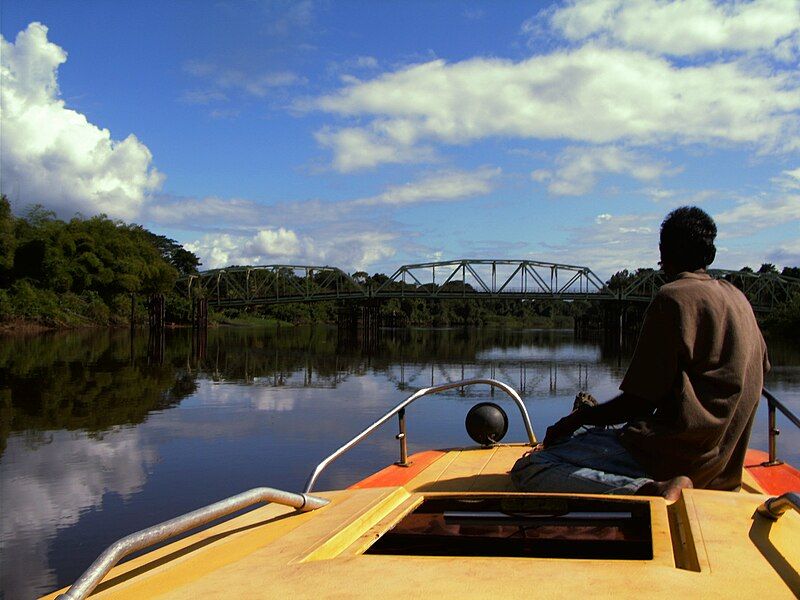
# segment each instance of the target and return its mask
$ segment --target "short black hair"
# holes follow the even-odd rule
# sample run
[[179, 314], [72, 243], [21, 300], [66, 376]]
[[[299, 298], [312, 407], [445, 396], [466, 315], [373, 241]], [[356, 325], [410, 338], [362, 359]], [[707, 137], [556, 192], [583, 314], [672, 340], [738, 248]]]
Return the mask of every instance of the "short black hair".
[[696, 207], [684, 206], [674, 210], [667, 215], [661, 225], [660, 236], [660, 245], [662, 257], [667, 259], [683, 270], [693, 270], [704, 269], [713, 262], [716, 252], [714, 242], [717, 232], [716, 226], [712, 218], [704, 211]]

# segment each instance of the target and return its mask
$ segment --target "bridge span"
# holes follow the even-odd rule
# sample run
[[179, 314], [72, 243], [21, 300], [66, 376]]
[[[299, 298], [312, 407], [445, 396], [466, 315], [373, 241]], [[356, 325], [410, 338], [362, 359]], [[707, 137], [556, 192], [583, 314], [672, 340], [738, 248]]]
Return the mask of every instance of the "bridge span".
[[[662, 271], [646, 270], [612, 291], [589, 267], [531, 260], [461, 259], [457, 260], [403, 265], [390, 276], [380, 275], [369, 277], [364, 273], [349, 274], [334, 266], [288, 265], [241, 266], [211, 270], [183, 278], [177, 282], [178, 290], [191, 299], [205, 299], [210, 307], [220, 308], [338, 300], [363, 301], [393, 298], [451, 299], [515, 299], [538, 300], [545, 299], [648, 302], [665, 281]], [[708, 270], [712, 276], [730, 281], [745, 293], [755, 310], [763, 312], [791, 298], [794, 293], [800, 293], [800, 280], [771, 273], [762, 274], [727, 270]]]

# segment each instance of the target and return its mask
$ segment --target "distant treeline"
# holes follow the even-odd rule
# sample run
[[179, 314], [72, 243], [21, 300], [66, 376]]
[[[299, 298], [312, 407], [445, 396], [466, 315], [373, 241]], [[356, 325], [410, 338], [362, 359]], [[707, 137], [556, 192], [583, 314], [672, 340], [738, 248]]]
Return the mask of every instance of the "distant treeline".
[[[181, 276], [196, 273], [200, 262], [197, 256], [169, 238], [157, 235], [140, 226], [110, 219], [103, 215], [62, 221], [40, 206], [33, 206], [24, 216], [14, 217], [6, 196], [0, 196], [0, 325], [10, 330], [16, 323], [34, 323], [55, 328], [88, 325], [120, 325], [129, 323], [132, 293], [136, 299], [134, 316], [142, 323], [145, 319], [145, 303], [149, 294], [162, 293], [166, 296], [167, 322], [188, 323], [190, 312], [189, 300], [175, 293], [175, 281]], [[602, 308], [584, 301], [541, 300], [529, 301], [499, 299], [495, 300], [392, 298], [383, 302], [379, 308], [381, 323], [399, 326], [451, 326], [455, 325], [559, 328], [572, 326], [575, 318], [598, 316]], [[330, 301], [230, 309], [210, 315], [213, 322], [246, 324], [263, 321], [292, 324], [334, 323], [345, 306]], [[800, 294], [765, 318], [764, 326], [787, 335], [800, 336]], [[652, 269], [639, 269], [632, 272], [625, 270], [615, 273], [606, 283], [613, 291]], [[387, 275], [358, 272], [352, 275], [364, 286], [378, 286], [388, 279]], [[800, 278], [800, 267], [783, 268], [782, 275]], [[775, 265], [763, 263], [757, 273], [777, 272]], [[749, 266], [741, 271], [754, 272]]]

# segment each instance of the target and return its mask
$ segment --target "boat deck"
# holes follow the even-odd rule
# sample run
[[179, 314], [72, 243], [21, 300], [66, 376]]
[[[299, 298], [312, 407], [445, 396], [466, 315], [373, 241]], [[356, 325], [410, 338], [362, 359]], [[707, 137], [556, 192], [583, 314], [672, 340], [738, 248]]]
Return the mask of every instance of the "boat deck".
[[[290, 508], [269, 504], [121, 564], [108, 574], [91, 597], [104, 598], [288, 597], [341, 598], [365, 597], [402, 598], [547, 598], [580, 596], [607, 597], [662, 597], [667, 596], [735, 598], [746, 596], [792, 598], [800, 592], [800, 544], [800, 514], [791, 511], [774, 523], [753, 515], [756, 507], [768, 497], [762, 494], [685, 490], [680, 500], [668, 506], [662, 498], [617, 497], [622, 506], [649, 507], [652, 557], [646, 560], [613, 560], [480, 556], [427, 556], [365, 554], [365, 550], [425, 500], [433, 498], [502, 496], [513, 498], [507, 471], [528, 446], [503, 445], [496, 447], [423, 452], [412, 457], [410, 467], [390, 466], [346, 490], [317, 493], [332, 503], [314, 512], [296, 513]], [[760, 489], [758, 482], [747, 473], [744, 488]], [[535, 495], [557, 500], [564, 495]]]
[[[519, 457], [531, 448], [526, 445], [500, 445], [490, 448], [469, 448], [448, 450], [432, 450], [413, 455], [409, 460], [410, 467], [392, 465], [353, 485], [351, 489], [401, 485], [411, 492], [515, 492], [508, 472]], [[777, 494], [790, 489], [800, 489], [800, 479], [796, 470], [785, 464], [781, 469], [766, 469], [760, 465], [767, 459], [766, 453], [750, 449], [743, 472], [742, 492], [762, 494], [771, 493]]]

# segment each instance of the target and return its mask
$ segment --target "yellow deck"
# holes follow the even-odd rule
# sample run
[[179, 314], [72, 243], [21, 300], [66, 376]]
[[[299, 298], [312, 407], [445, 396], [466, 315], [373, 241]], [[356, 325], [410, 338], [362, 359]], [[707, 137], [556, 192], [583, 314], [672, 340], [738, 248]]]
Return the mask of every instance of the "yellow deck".
[[[452, 450], [444, 454], [403, 487], [362, 489], [319, 493], [333, 502], [320, 510], [301, 514], [280, 505], [265, 506], [115, 567], [96, 590], [92, 598], [195, 598], [199, 597], [282, 598], [504, 598], [635, 597], [793, 598], [800, 593], [800, 515], [791, 511], [774, 523], [752, 516], [756, 507], [769, 496], [759, 494], [686, 490], [680, 500], [669, 507], [662, 498], [630, 498], [631, 502], [650, 502], [654, 558], [650, 560], [600, 560], [362, 555], [362, 551], [426, 496], [453, 493], [511, 493], [507, 471], [526, 447], [502, 446], [489, 449]], [[755, 481], [745, 481], [745, 488], [759, 490]]]

